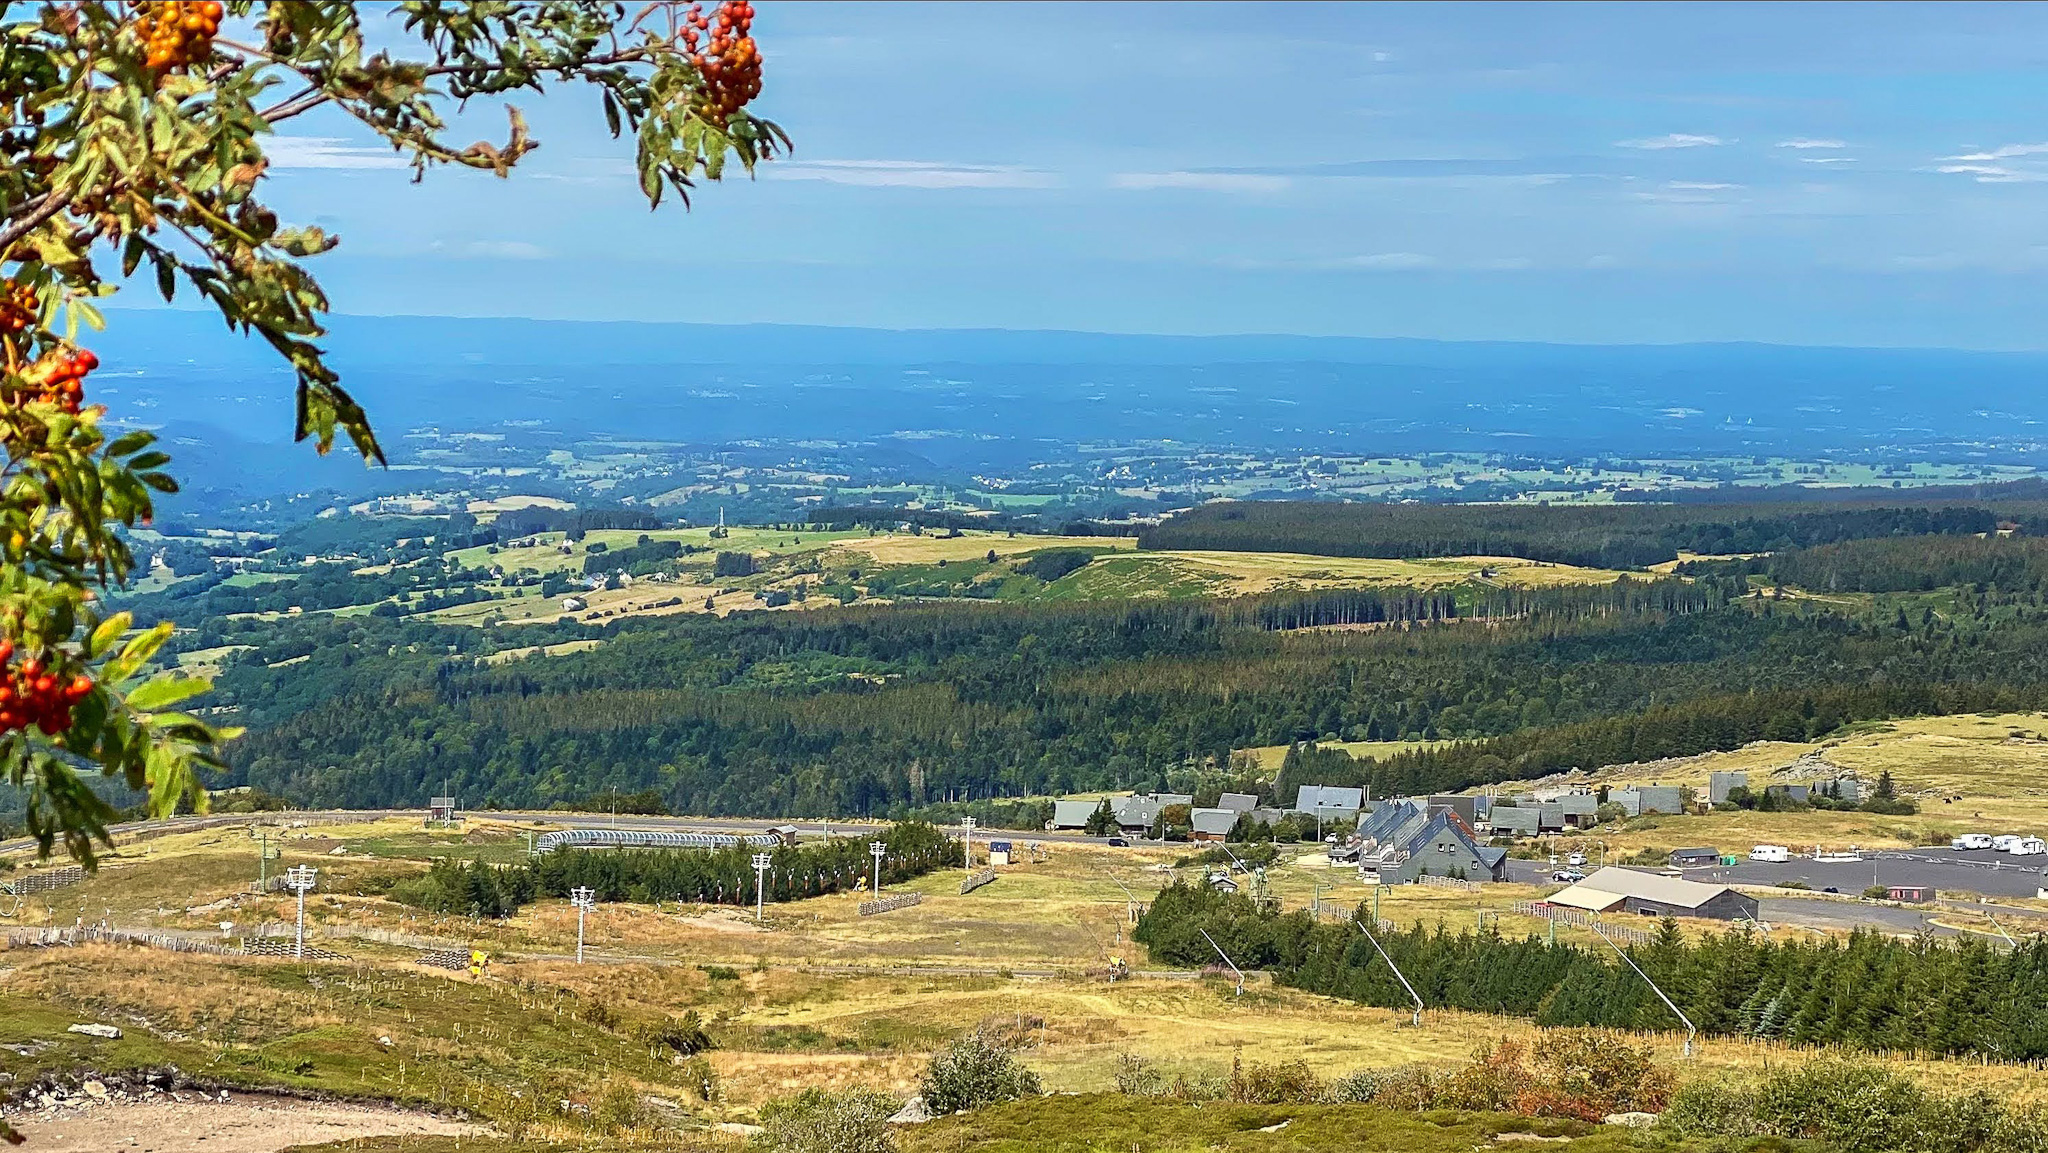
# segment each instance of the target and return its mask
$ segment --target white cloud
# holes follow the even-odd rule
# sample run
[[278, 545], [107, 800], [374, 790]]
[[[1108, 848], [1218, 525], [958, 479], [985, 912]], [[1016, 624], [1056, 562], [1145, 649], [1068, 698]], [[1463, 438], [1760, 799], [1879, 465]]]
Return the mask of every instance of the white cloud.
[[1996, 161], [2037, 154], [2048, 153], [2048, 143], [2036, 143], [2032, 144], [2012, 144], [1989, 150], [1943, 158], [1950, 161], [1971, 162]]
[[1956, 163], [1937, 166], [1935, 171], [1942, 174], [1965, 175], [1980, 183], [2027, 183], [2048, 181], [2048, 172], [2018, 169], [2000, 165], [1977, 163]]
[[1742, 186], [1731, 183], [1680, 181], [1673, 181], [1664, 186], [1671, 190], [1684, 191], [1714, 191], [1735, 189]]
[[1269, 174], [1172, 171], [1151, 173], [1119, 173], [1110, 178], [1113, 187], [1132, 190], [1185, 189], [1224, 192], [1270, 193], [1284, 190], [1291, 184], [1287, 177]]
[[263, 140], [263, 149], [271, 167], [277, 169], [395, 169], [409, 167], [409, 161], [388, 147], [362, 147], [337, 138], [278, 135]]
[[1668, 150], [1721, 145], [1726, 142], [1718, 136], [1681, 133], [1671, 133], [1660, 136], [1615, 142], [1620, 147], [1647, 150]]
[[1802, 138], [1789, 139], [1778, 142], [1776, 147], [1803, 150], [1821, 149], [1838, 150], [1848, 146], [1844, 141], [1833, 139]]
[[1823, 157], [1809, 157], [1803, 156], [1798, 158], [1803, 163], [1827, 165], [1832, 164], [1847, 164], [1856, 163], [1856, 158], [1852, 157], [1829, 156]]
[[981, 188], [1051, 188], [1056, 182], [1051, 173], [1014, 166], [969, 165], [899, 160], [814, 160], [799, 163], [765, 166], [760, 171], [771, 179], [812, 180], [871, 187], [902, 187], [936, 189]]

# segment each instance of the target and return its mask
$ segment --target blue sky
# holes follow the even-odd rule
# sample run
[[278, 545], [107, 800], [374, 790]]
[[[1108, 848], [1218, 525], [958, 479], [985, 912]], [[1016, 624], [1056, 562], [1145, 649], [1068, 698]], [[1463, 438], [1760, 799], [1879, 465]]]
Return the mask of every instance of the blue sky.
[[[292, 215], [340, 231], [344, 247], [318, 264], [339, 312], [1191, 333], [1256, 332], [1591, 342], [1740, 341], [2048, 349], [2048, 6], [1813, 6], [826, 5], [757, 0], [767, 88], [757, 106], [796, 138], [796, 155], [701, 195], [694, 210], [647, 212], [630, 179], [629, 146], [606, 139], [594, 102], [575, 92], [522, 102], [544, 147], [509, 181], [445, 170], [420, 186], [336, 119], [304, 118], [279, 141], [270, 194]], [[480, 109], [476, 134], [501, 129], [502, 113]]]

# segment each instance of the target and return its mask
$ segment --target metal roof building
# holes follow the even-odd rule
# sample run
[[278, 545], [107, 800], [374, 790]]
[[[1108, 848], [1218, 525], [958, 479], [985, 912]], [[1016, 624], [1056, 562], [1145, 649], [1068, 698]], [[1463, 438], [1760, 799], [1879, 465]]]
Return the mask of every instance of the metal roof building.
[[1598, 913], [1633, 913], [1656, 916], [1685, 916], [1729, 920], [1757, 918], [1758, 901], [1725, 885], [1712, 885], [1619, 867], [1605, 867], [1584, 880], [1546, 898], [1546, 903]]

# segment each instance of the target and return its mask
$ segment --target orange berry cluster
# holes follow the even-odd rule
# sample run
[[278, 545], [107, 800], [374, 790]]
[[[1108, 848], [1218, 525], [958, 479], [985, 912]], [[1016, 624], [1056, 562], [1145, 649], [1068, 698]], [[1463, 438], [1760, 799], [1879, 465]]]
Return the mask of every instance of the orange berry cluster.
[[41, 361], [26, 374], [30, 384], [36, 391], [29, 399], [47, 401], [74, 415], [80, 412], [83, 400], [82, 380], [100, 364], [95, 354], [86, 349], [74, 349], [59, 352]]
[[39, 298], [33, 286], [9, 280], [0, 283], [0, 336], [16, 335], [34, 326], [39, 315], [40, 303]]
[[160, 74], [208, 57], [223, 14], [223, 5], [217, 0], [141, 0], [137, 5], [135, 31], [146, 49], [146, 68]]
[[34, 656], [11, 664], [15, 649], [13, 641], [0, 641], [0, 662], [6, 665], [0, 672], [0, 731], [11, 732], [25, 729], [33, 725], [51, 736], [70, 729], [72, 708], [93, 690], [93, 681], [82, 673], [68, 678], [57, 668]]
[[761, 54], [750, 30], [755, 8], [746, 0], [722, 0], [714, 20], [704, 15], [699, 5], [692, 4], [686, 15], [682, 36], [692, 62], [703, 78], [703, 88], [694, 105], [700, 117], [721, 125], [761, 92]]

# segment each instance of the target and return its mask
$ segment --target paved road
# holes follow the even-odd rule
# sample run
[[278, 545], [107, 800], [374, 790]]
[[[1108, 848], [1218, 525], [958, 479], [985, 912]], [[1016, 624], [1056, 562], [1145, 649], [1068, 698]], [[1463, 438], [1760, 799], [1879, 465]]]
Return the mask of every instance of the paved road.
[[[1829, 862], [1800, 858], [1780, 864], [1744, 862], [1734, 866], [1685, 871], [1688, 878], [1704, 882], [1764, 886], [1795, 880], [1819, 891], [1831, 886], [1843, 894], [1859, 894], [1874, 884], [1923, 887], [2006, 897], [2033, 897], [2044, 883], [2043, 858], [2019, 858], [1987, 851], [1927, 850], [1873, 852], [1858, 862]], [[1542, 882], [1557, 868], [1543, 861], [1509, 860], [1510, 878], [1520, 881]]]
[[[885, 822], [644, 816], [538, 811], [493, 811], [468, 814], [479, 819], [541, 822], [555, 827], [641, 829], [668, 831], [759, 832], [787, 825], [796, 826], [800, 837], [811, 838], [862, 834], [887, 827]], [[178, 817], [159, 820], [129, 822], [110, 826], [118, 841], [249, 824], [256, 820], [323, 823], [403, 817], [424, 820], [425, 809], [400, 810], [328, 810]], [[976, 829], [976, 841], [998, 840], [1104, 844], [1110, 839], [1072, 831], [1032, 831]], [[29, 838], [0, 841], [0, 853], [31, 849], [35, 843]], [[957, 838], [959, 830], [949, 826], [947, 833]]]

